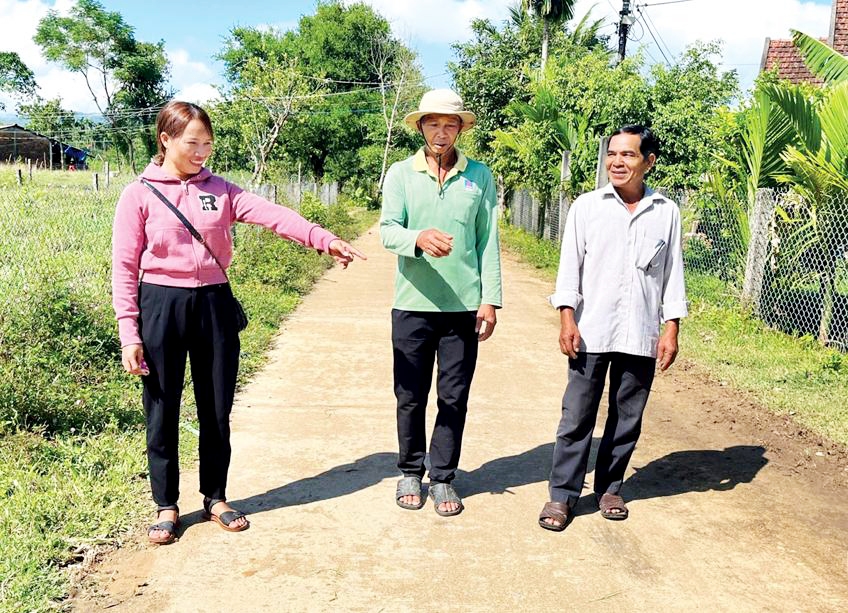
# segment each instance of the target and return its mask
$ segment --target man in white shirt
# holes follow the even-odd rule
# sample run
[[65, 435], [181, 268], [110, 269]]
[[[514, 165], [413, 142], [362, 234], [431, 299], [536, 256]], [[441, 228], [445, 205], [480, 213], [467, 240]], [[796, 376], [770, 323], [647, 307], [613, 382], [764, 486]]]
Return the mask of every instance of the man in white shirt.
[[609, 370], [609, 412], [596, 460], [594, 490], [603, 518], [625, 520], [629, 512], [619, 493], [624, 474], [640, 433], [642, 417], [657, 366], [665, 371], [677, 358], [679, 319], [687, 315], [681, 243], [681, 225], [678, 205], [644, 185], [644, 178], [659, 156], [659, 144], [651, 130], [643, 126], [624, 126], [610, 137], [606, 162], [610, 185], [578, 197], [568, 212], [555, 291], [549, 300], [560, 311], [561, 327], [559, 342], [561, 351], [569, 357], [569, 375], [557, 434], [549, 486], [550, 496], [539, 517], [540, 527], [561, 532], [571, 519], [584, 482], [597, 413]]

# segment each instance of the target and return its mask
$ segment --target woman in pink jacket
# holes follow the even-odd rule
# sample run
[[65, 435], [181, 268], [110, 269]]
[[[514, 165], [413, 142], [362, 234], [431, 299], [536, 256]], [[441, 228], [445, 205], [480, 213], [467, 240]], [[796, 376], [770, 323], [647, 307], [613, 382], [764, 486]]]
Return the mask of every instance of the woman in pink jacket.
[[[156, 125], [158, 152], [139, 179], [124, 189], [117, 206], [113, 230], [113, 302], [119, 326], [123, 366], [129, 373], [142, 376], [150, 478], [153, 497], [158, 506], [157, 522], [148, 529], [148, 540], [159, 545], [174, 542], [179, 524], [178, 427], [186, 359], [189, 355], [199, 423], [200, 488], [206, 518], [215, 521], [227, 531], [241, 531], [250, 527], [245, 515], [227, 504], [225, 491], [231, 452], [229, 418], [234, 396], [239, 356], [239, 307], [231, 291], [225, 270], [231, 262], [233, 250], [231, 226], [237, 221], [263, 225], [283, 237], [331, 255], [345, 268], [355, 256], [365, 259], [363, 254], [331, 233], [288, 209], [251, 194], [215, 175], [203, 166], [212, 151], [213, 131], [209, 117], [203, 109], [187, 102], [171, 101], [159, 112]], [[168, 200], [203, 239], [203, 245], [164, 200]]]

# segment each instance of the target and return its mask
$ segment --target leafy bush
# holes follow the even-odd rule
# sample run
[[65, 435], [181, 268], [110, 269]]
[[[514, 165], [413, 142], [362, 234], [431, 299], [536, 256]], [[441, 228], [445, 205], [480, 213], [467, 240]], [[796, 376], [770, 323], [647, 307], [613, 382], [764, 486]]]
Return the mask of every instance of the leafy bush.
[[75, 430], [86, 431], [99, 430], [112, 421], [125, 425], [141, 423], [140, 411], [133, 408], [138, 399], [138, 381], [124, 376], [119, 360], [120, 344], [117, 338], [112, 310], [105, 298], [90, 291], [75, 289], [66, 283], [43, 281], [25, 286], [6, 311], [0, 315], [0, 360], [4, 373], [0, 383], [0, 424], [16, 429], [40, 426], [51, 432]]
[[328, 220], [328, 215], [327, 206], [321, 202], [319, 198], [309, 191], [302, 194], [300, 209], [301, 215], [310, 221], [326, 227]]

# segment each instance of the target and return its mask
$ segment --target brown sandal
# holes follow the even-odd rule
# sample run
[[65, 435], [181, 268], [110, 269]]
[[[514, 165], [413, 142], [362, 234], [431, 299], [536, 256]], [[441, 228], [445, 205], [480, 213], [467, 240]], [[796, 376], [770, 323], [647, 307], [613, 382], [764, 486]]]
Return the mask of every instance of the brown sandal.
[[619, 521], [627, 519], [629, 512], [622, 497], [616, 494], [608, 493], [601, 495], [596, 493], [596, 498], [601, 515], [606, 519]]
[[[570, 508], [567, 503], [557, 502], [546, 502], [539, 516], [538, 523], [542, 528], [553, 531], [563, 531], [567, 526], [573, 516]], [[559, 523], [555, 524], [551, 524], [544, 521], [546, 519], [551, 519]]]

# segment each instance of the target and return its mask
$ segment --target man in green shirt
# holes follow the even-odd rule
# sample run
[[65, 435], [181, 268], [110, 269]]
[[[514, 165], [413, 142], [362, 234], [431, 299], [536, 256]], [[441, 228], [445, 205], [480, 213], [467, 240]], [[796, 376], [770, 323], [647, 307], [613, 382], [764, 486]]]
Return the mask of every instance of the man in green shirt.
[[484, 164], [469, 159], [454, 146], [458, 135], [474, 126], [476, 115], [464, 109], [460, 96], [449, 90], [432, 90], [423, 95], [418, 110], [405, 116], [405, 124], [422, 135], [426, 144], [415, 155], [391, 166], [385, 179], [380, 227], [383, 246], [398, 255], [392, 322], [392, 335], [399, 448], [398, 467], [403, 474], [396, 491], [396, 503], [404, 509], [421, 509], [425, 500], [421, 487], [426, 453], [425, 413], [435, 360], [438, 355], [438, 412], [430, 443], [430, 492], [436, 512], [444, 517], [461, 513], [464, 507], [452, 484], [459, 461], [469, 393], [477, 359], [478, 343], [490, 337], [496, 324], [496, 309], [503, 305], [496, 205], [496, 191], [492, 174]]

